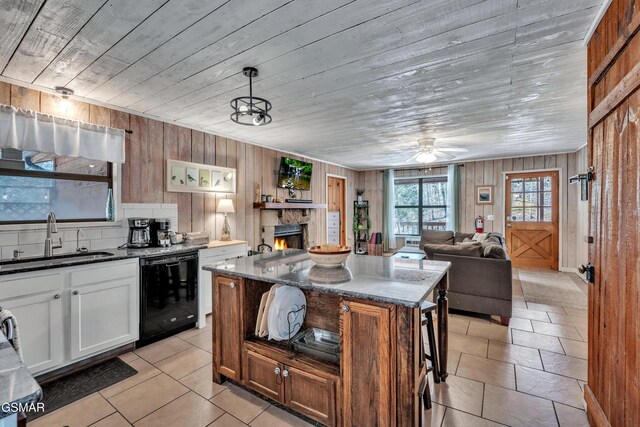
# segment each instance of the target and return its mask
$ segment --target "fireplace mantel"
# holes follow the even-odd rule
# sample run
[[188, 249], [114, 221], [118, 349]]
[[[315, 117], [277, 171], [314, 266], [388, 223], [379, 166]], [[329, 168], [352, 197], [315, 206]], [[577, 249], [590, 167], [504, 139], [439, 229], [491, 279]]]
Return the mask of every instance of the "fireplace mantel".
[[253, 207], [256, 209], [277, 210], [286, 209], [326, 209], [328, 204], [306, 203], [258, 203], [254, 202]]

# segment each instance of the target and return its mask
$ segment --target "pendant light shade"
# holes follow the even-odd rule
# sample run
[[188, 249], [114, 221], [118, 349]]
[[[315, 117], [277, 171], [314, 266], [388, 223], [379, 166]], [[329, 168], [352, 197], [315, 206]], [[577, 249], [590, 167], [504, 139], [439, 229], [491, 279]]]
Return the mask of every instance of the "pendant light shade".
[[258, 76], [258, 69], [251, 67], [244, 67], [243, 74], [249, 78], [249, 96], [235, 98], [230, 102], [233, 112], [230, 116], [231, 120], [239, 124], [250, 126], [261, 126], [271, 123], [272, 119], [269, 113], [272, 107], [270, 102], [263, 98], [253, 96], [252, 85], [252, 79]]

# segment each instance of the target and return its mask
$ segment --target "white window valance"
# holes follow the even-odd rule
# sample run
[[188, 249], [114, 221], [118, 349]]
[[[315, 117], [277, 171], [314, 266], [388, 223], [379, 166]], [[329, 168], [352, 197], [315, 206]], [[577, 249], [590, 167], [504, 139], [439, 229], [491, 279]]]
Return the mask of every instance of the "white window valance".
[[125, 150], [124, 146], [125, 136], [124, 130], [85, 123], [0, 104], [0, 148], [12, 148], [24, 151], [34, 151], [72, 157], [77, 157], [114, 163], [125, 163]]

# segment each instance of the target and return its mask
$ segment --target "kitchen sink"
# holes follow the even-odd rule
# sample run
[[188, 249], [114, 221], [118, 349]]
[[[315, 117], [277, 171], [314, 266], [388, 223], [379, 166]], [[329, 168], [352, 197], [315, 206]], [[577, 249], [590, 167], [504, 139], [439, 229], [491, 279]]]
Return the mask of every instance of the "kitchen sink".
[[95, 251], [88, 251], [90, 252], [78, 253], [72, 253], [55, 255], [50, 257], [30, 257], [17, 260], [12, 260], [0, 261], [0, 271], [5, 272], [15, 270], [37, 268], [60, 266], [79, 262], [111, 257], [115, 256], [112, 252]]

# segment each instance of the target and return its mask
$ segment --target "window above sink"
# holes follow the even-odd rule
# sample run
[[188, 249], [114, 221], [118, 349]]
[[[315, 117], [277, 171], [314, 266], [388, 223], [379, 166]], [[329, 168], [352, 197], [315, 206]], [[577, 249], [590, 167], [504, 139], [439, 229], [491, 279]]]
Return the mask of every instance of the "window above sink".
[[[69, 157], [52, 154], [10, 149], [1, 149], [0, 154], [0, 230], [13, 228], [6, 225], [35, 224], [45, 224], [48, 212], [55, 212], [60, 223], [93, 223], [113, 225], [113, 221], [109, 222], [106, 216], [109, 190], [116, 194], [117, 180], [117, 167], [110, 162], [92, 160], [76, 157]], [[114, 210], [117, 200], [113, 200]]]

